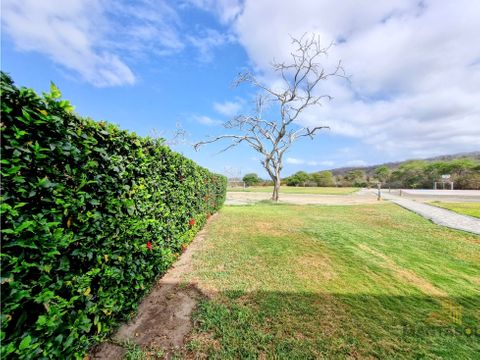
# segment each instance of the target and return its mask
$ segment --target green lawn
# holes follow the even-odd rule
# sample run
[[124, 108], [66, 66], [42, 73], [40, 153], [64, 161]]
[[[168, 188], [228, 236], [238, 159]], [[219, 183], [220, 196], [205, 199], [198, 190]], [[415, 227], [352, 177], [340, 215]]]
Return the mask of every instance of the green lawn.
[[[359, 190], [358, 188], [348, 187], [341, 188], [339, 187], [296, 187], [282, 186], [279, 193], [288, 194], [308, 194], [331, 195], [347, 195]], [[228, 191], [235, 192], [265, 192], [269, 193], [273, 192], [273, 187], [269, 187], [253, 186], [245, 189], [241, 188], [229, 188]]]
[[194, 316], [194, 330], [187, 347], [192, 358], [235, 359], [307, 359], [384, 358], [472, 359], [478, 356], [480, 347], [480, 296], [480, 237], [438, 226], [393, 204], [370, 206], [307, 206], [258, 204], [254, 206], [224, 207], [216, 220], [209, 224], [202, 251], [194, 257], [192, 279], [212, 295], [200, 303]]
[[431, 203], [431, 205], [433, 205], [447, 209], [451, 210], [458, 213], [475, 217], [480, 218], [480, 203], [473, 203], [475, 202], [467, 203], [456, 203], [442, 202], [436, 201]]

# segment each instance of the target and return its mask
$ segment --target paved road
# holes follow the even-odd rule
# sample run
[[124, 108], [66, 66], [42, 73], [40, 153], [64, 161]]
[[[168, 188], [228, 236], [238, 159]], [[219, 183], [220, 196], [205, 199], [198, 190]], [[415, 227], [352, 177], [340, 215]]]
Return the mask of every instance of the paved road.
[[449, 210], [444, 209], [423, 203], [386, 193], [382, 193], [383, 198], [389, 200], [430, 220], [439, 225], [461, 230], [477, 234], [480, 234], [480, 219], [464, 215], [461, 215]]
[[[424, 202], [438, 201], [453, 202], [480, 202], [480, 190], [438, 190], [402, 189], [402, 198], [405, 198], [417, 201]], [[397, 189], [391, 190], [391, 195], [400, 195], [400, 191]], [[388, 190], [383, 190], [384, 193], [390, 193]]]

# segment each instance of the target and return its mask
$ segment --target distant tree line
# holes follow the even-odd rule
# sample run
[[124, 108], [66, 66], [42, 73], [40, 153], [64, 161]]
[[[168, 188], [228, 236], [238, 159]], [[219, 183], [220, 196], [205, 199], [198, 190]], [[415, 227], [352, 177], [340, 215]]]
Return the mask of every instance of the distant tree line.
[[[397, 166], [393, 167], [382, 165], [375, 168], [369, 168], [366, 172], [363, 168], [352, 169], [342, 174], [335, 175], [329, 170], [310, 173], [299, 171], [292, 175], [282, 179], [282, 185], [306, 187], [310, 186], [329, 187], [333, 186], [342, 187], [374, 187], [380, 182], [384, 188], [433, 188], [434, 181], [442, 181], [442, 175], [450, 175], [449, 181], [453, 181], [455, 189], [480, 189], [480, 160], [472, 158], [459, 158], [450, 160], [440, 161], [413, 160], [404, 162]], [[269, 186], [270, 182], [262, 179], [255, 173], [245, 174], [243, 179], [247, 186]]]
[[389, 187], [402, 188], [432, 188], [435, 181], [440, 181], [442, 175], [451, 175], [449, 180], [453, 181], [455, 189], [480, 189], [480, 161], [474, 159], [465, 158], [446, 161], [439, 161], [429, 162], [421, 160], [414, 160], [406, 162], [401, 165], [387, 174], [383, 182]]

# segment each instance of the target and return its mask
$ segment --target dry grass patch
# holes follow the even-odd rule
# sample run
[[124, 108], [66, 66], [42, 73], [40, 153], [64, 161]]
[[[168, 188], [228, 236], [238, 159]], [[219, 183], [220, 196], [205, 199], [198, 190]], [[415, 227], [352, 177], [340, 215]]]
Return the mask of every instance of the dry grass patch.
[[447, 297], [447, 293], [437, 288], [429, 282], [419, 276], [414, 272], [410, 270], [405, 269], [399, 266], [386, 255], [372, 249], [365, 244], [359, 244], [359, 248], [369, 253], [382, 260], [380, 265], [385, 268], [393, 271], [396, 276], [400, 279], [404, 281], [408, 284], [412, 284], [418, 288], [427, 295], [440, 298]]
[[[210, 228], [205, 251], [195, 258], [194, 274], [200, 285], [218, 289], [216, 297], [201, 302], [195, 315], [194, 334], [208, 334], [217, 342], [215, 347], [199, 342], [192, 353], [213, 358], [271, 358], [286, 359], [335, 358], [472, 358], [480, 349], [478, 338], [464, 335], [465, 329], [478, 327], [480, 300], [478, 283], [480, 264], [476, 260], [480, 254], [479, 237], [439, 227], [414, 214], [392, 204], [352, 206], [300, 206], [259, 204], [254, 206], [227, 207], [222, 210], [218, 221]], [[461, 322], [454, 317], [457, 309], [461, 310]]]

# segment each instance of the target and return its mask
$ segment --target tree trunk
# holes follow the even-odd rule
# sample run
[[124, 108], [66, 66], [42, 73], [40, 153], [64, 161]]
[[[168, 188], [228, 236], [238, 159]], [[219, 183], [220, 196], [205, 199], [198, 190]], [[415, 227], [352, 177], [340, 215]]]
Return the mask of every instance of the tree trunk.
[[278, 202], [279, 198], [280, 182], [280, 178], [278, 177], [273, 179], [274, 183], [274, 187], [272, 195], [272, 201]]

